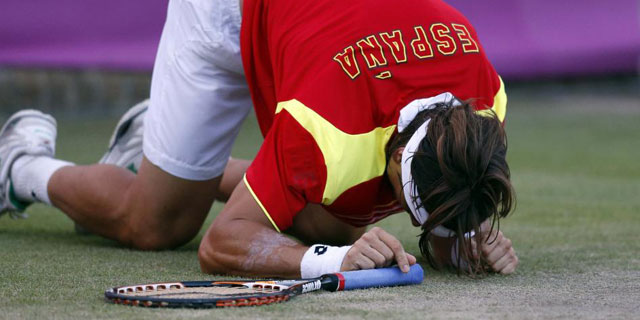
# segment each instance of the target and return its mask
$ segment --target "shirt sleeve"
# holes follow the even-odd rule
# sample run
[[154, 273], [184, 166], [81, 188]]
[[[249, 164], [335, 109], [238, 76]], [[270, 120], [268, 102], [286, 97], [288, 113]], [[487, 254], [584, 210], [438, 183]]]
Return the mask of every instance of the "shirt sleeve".
[[321, 152], [312, 136], [301, 126], [285, 110], [275, 116], [274, 122], [266, 136], [262, 146], [246, 173], [244, 181], [254, 198], [277, 231], [281, 232], [291, 226], [294, 218], [304, 207], [308, 203], [320, 203], [326, 180], [326, 166]]

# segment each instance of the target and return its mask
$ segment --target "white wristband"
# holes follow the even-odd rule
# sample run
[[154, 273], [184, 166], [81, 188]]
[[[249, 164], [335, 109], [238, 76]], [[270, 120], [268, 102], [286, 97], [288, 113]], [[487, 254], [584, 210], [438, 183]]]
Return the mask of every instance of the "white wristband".
[[301, 273], [301, 277], [305, 279], [318, 277], [325, 274], [334, 273], [339, 272], [344, 259], [351, 246], [347, 246], [337, 247], [319, 244], [317, 244], [310, 247], [303, 256], [300, 266]]

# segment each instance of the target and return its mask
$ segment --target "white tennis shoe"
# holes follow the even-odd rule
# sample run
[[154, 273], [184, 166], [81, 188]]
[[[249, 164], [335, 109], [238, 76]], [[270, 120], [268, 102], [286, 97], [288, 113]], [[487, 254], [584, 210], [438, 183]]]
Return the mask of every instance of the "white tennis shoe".
[[117, 166], [125, 168], [133, 172], [137, 173], [141, 164], [143, 156], [143, 151], [142, 147], [143, 143], [144, 120], [149, 104], [149, 100], [147, 99], [130, 108], [120, 119], [110, 140], [108, 150], [98, 163], [118, 165]]
[[54, 157], [55, 151], [55, 143], [57, 132], [57, 125], [55, 119], [51, 116], [36, 110], [23, 110], [14, 114], [9, 118], [0, 131], [0, 217], [7, 212], [13, 218], [26, 218], [26, 214], [22, 213], [30, 203], [19, 200], [15, 195], [11, 180], [11, 168], [16, 159], [23, 155], [42, 156]]

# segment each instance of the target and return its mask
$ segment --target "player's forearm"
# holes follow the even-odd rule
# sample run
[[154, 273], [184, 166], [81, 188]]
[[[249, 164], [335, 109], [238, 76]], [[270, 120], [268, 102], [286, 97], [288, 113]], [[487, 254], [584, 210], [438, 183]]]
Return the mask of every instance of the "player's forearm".
[[245, 220], [236, 220], [232, 221], [214, 222], [201, 242], [199, 253], [200, 266], [203, 272], [215, 274], [229, 274], [245, 276], [293, 278], [300, 278], [300, 262], [307, 248], [301, 244], [260, 224]]

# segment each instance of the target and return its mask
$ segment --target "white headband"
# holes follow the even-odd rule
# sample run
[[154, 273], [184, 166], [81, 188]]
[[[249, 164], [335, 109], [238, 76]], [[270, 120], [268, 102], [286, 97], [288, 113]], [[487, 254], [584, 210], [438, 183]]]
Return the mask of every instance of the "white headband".
[[403, 132], [410, 123], [414, 120], [418, 113], [422, 112], [422, 111], [435, 108], [438, 103], [450, 104], [455, 107], [461, 105], [460, 101], [452, 94], [448, 92], [429, 98], [417, 99], [411, 102], [400, 110], [400, 114], [398, 122], [398, 132]]
[[[426, 136], [430, 119], [428, 119], [415, 131], [405, 147], [402, 154], [401, 166], [403, 191], [406, 202], [414, 218], [422, 225], [430, 216], [422, 204], [418, 194], [418, 190], [411, 173], [411, 166], [413, 158], [413, 154], [418, 150], [420, 143]], [[406, 106], [400, 111], [400, 117], [398, 123], [398, 131], [402, 132], [417, 115], [421, 111], [435, 108], [437, 103], [445, 103], [454, 106], [462, 105], [451, 93], [447, 92], [434, 97], [423, 99], [414, 100]], [[432, 231], [433, 234], [440, 237], [450, 237], [455, 236], [455, 232], [439, 224]], [[472, 231], [465, 233], [465, 237], [472, 237], [475, 233]]]

